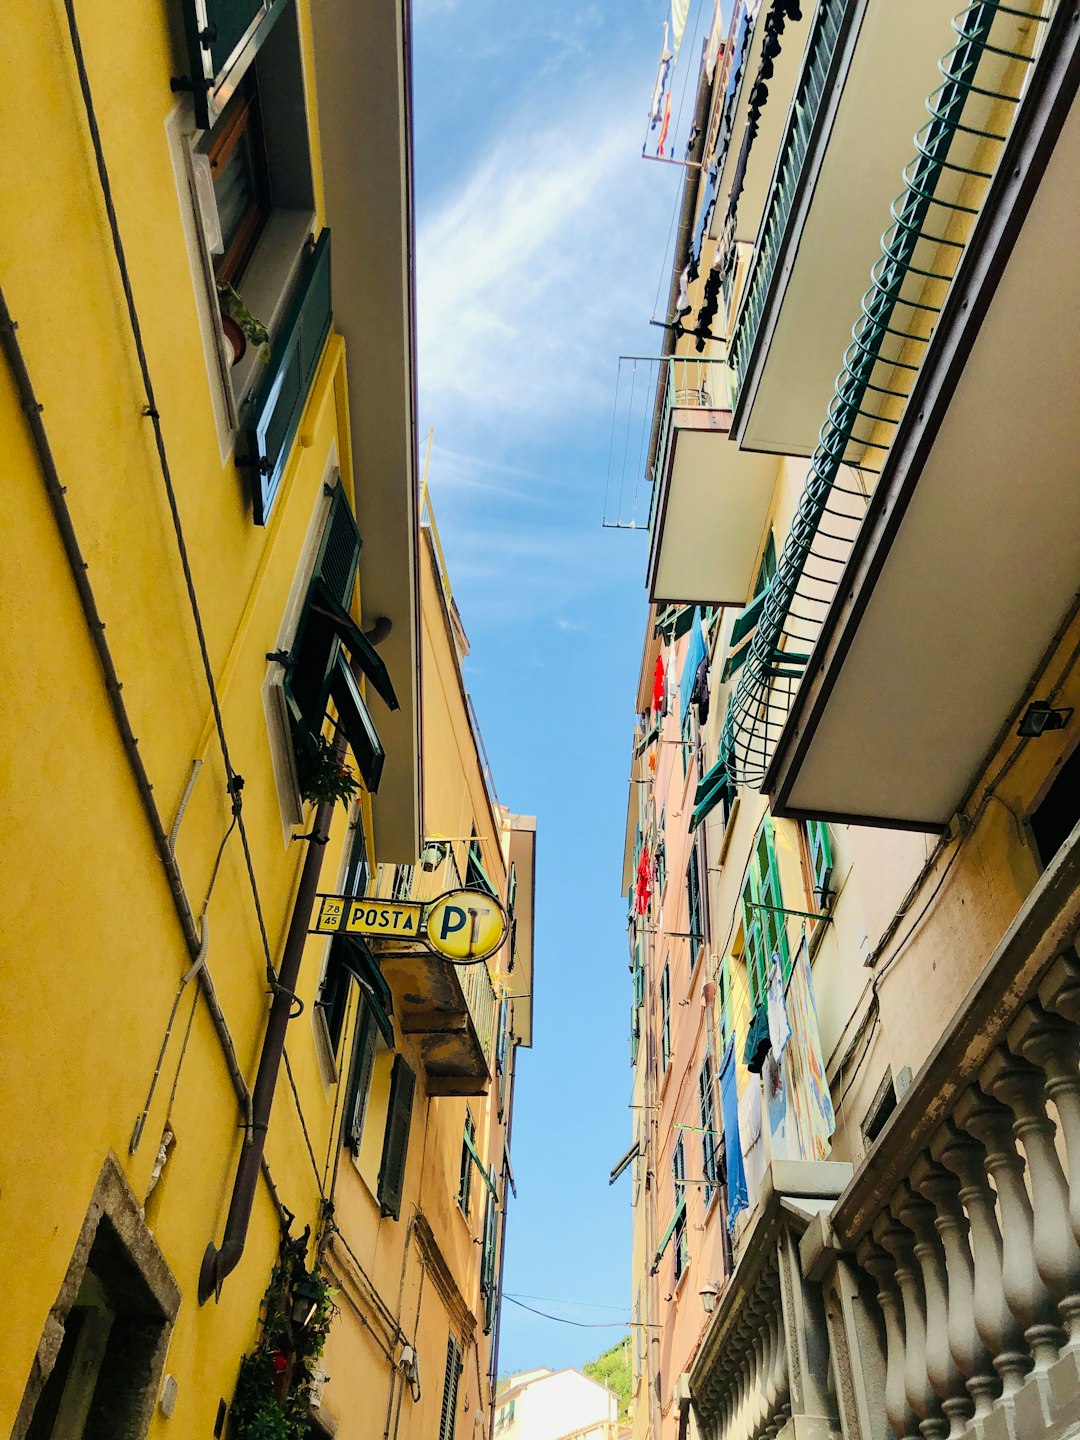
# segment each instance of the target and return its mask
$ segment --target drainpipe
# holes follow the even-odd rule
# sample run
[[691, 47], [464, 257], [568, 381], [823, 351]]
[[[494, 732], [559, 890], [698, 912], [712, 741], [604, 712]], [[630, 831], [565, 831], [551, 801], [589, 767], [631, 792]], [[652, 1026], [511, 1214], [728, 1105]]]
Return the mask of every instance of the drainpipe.
[[[703, 157], [713, 87], [707, 80], [703, 69], [697, 95], [693, 124], [696, 129], [695, 140], [687, 158], [680, 215], [674, 246], [672, 271], [665, 320], [669, 327], [677, 320], [675, 307], [679, 289], [679, 277], [685, 265], [694, 223], [701, 172], [696, 167]], [[666, 387], [660, 385], [659, 378], [652, 422], [646, 474], [651, 477], [656, 460], [660, 425], [663, 412]], [[677, 338], [674, 329], [666, 328], [661, 348], [661, 360], [667, 360], [674, 352]], [[714, 76], [720, 73], [719, 61]]]
[[[210, 1241], [202, 1259], [198, 1285], [198, 1304], [203, 1305], [212, 1295], [218, 1298], [224, 1281], [240, 1261], [245, 1246], [258, 1176], [263, 1160], [268, 1123], [285, 1044], [288, 1021], [294, 1014], [295, 991], [320, 878], [325, 845], [330, 831], [334, 802], [324, 800], [317, 806], [284, 948], [276, 979], [272, 983], [273, 997], [252, 1094], [252, 1116], [238, 1165], [224, 1234], [220, 1248]], [[344, 732], [339, 732], [334, 745], [334, 757], [340, 762], [344, 758], [346, 743]]]

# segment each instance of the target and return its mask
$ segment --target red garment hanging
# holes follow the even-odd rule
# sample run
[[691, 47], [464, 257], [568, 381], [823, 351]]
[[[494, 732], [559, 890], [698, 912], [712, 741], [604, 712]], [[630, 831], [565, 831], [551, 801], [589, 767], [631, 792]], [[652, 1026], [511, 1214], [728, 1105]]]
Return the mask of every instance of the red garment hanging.
[[647, 913], [652, 891], [652, 869], [647, 845], [643, 846], [637, 869], [637, 879], [635, 895], [635, 913], [642, 916]]
[[654, 674], [654, 679], [652, 699], [652, 709], [658, 713], [663, 713], [665, 697], [665, 670], [662, 656], [658, 654]]

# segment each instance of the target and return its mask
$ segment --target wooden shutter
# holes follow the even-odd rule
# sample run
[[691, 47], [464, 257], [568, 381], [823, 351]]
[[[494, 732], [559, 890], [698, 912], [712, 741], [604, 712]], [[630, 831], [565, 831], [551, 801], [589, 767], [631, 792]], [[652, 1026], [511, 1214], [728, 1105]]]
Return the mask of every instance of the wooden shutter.
[[828, 827], [824, 821], [807, 821], [806, 832], [815, 892], [815, 898], [822, 909], [826, 908], [827, 894], [831, 886], [833, 867], [833, 859]]
[[[490, 1333], [495, 1310], [496, 1288], [495, 1280], [496, 1258], [496, 1245], [498, 1222], [498, 1210], [494, 1193], [489, 1193], [486, 1200], [480, 1285], [485, 1301], [485, 1315], [484, 1334]], [[489, 1174], [489, 1184], [493, 1187], [495, 1183], [495, 1174], [493, 1166]]]
[[204, 129], [209, 128], [219, 116], [255, 57], [270, 28], [286, 8], [287, 0], [181, 0], [189, 73], [174, 80], [174, 89], [192, 92], [197, 123]]
[[455, 1431], [459, 1380], [462, 1367], [461, 1360], [461, 1350], [452, 1334], [448, 1341], [439, 1432], [439, 1440], [453, 1440]]
[[415, 1083], [414, 1073], [402, 1055], [397, 1054], [394, 1058], [391, 1080], [388, 1113], [378, 1184], [378, 1198], [383, 1215], [398, 1219], [400, 1215]]
[[254, 521], [261, 526], [267, 523], [331, 326], [330, 231], [326, 228], [306, 254], [286, 318], [274, 341], [270, 359], [257, 394], [243, 418], [245, 454], [239, 462], [250, 474]]
[[476, 1127], [470, 1111], [467, 1110], [463, 1137], [458, 1202], [464, 1215], [468, 1217], [470, 1202], [473, 1164], [471, 1142], [475, 1142]]
[[345, 1142], [354, 1155], [359, 1153], [375, 1057], [375, 1026], [366, 1004], [361, 1000], [356, 1027], [356, 1040], [352, 1073], [344, 1112], [345, 1128]]

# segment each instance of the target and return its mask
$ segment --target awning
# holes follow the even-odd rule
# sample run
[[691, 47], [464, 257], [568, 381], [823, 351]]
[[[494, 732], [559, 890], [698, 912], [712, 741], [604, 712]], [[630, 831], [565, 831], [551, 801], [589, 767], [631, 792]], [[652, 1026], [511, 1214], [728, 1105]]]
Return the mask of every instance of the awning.
[[393, 999], [391, 990], [372, 954], [358, 937], [338, 936], [335, 942], [335, 960], [356, 980], [362, 991], [373, 1017], [389, 1047], [394, 1048], [395, 1040], [391, 1017], [393, 1009]]
[[640, 1153], [640, 1141], [635, 1141], [625, 1154], [620, 1158], [612, 1168], [609, 1175], [609, 1185], [614, 1183]]
[[318, 582], [311, 610], [328, 620], [373, 688], [392, 711], [400, 707], [384, 661], [357, 625], [350, 614], [322, 584]]
[[485, 1167], [482, 1159], [467, 1129], [464, 1133], [465, 1143], [484, 1181], [495, 1200], [498, 1201], [498, 1195], [496, 1186], [488, 1171]]

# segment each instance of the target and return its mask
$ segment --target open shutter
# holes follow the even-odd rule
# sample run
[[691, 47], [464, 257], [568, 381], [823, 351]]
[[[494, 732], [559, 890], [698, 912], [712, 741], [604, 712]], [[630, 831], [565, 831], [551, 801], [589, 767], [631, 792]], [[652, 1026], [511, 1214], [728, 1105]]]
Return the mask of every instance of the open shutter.
[[339, 723], [345, 734], [367, 789], [372, 793], [377, 792], [385, 758], [385, 753], [355, 679], [343, 653], [339, 650], [335, 660], [330, 680], [330, 697], [336, 706]]
[[285, 9], [287, 0], [182, 0], [189, 73], [173, 80], [174, 89], [192, 92], [197, 123], [204, 129], [209, 128], [221, 113], [258, 51], [271, 27]]
[[494, 1312], [495, 1284], [496, 1242], [498, 1216], [498, 1211], [495, 1196], [494, 1169], [487, 1179], [493, 1191], [488, 1197], [485, 1212], [481, 1272], [481, 1291], [485, 1298], [485, 1334], [490, 1331]]
[[387, 1121], [378, 1184], [378, 1198], [383, 1216], [399, 1219], [402, 1196], [415, 1083], [415, 1076], [404, 1057], [397, 1053], [394, 1059], [391, 1079]]
[[833, 868], [833, 859], [827, 823], [820, 821], [808, 821], [806, 827], [807, 837], [814, 883], [815, 897], [822, 909], [826, 908], [827, 901], [831, 887]]
[[453, 1440], [455, 1431], [459, 1382], [462, 1366], [460, 1348], [451, 1334], [448, 1341], [439, 1432], [439, 1440]]
[[352, 1072], [344, 1113], [345, 1127], [345, 1142], [354, 1155], [359, 1153], [376, 1051], [374, 1025], [366, 1006], [361, 1004], [355, 1033], [356, 1039]]
[[267, 523], [331, 325], [330, 231], [324, 228], [317, 241], [306, 253], [287, 316], [274, 341], [270, 359], [257, 393], [243, 419], [246, 453], [240, 462], [250, 473], [254, 521], [261, 526]]

